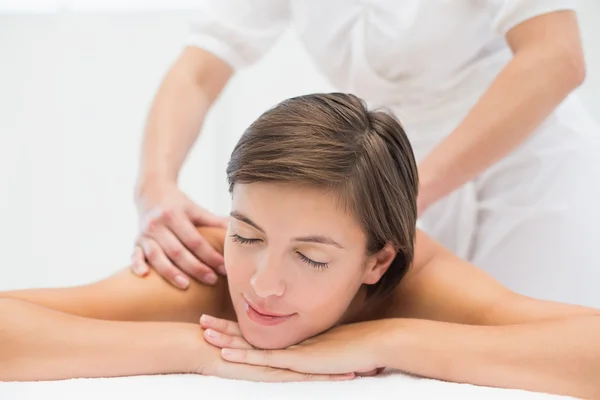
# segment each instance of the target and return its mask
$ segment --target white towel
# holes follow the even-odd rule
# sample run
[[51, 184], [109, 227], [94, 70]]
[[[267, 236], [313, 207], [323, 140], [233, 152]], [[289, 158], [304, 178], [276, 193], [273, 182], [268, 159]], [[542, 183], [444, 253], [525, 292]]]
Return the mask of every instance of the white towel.
[[30, 400], [45, 399], [78, 400], [130, 400], [134, 399], [151, 400], [182, 400], [193, 399], [218, 400], [235, 398], [247, 400], [290, 399], [325, 399], [330, 400], [341, 399], [345, 400], [356, 399], [422, 399], [426, 400], [439, 399], [509, 399], [513, 400], [526, 399], [565, 399], [565, 397], [515, 390], [481, 387], [465, 384], [458, 384], [414, 377], [395, 372], [385, 372], [375, 377], [357, 378], [351, 381], [331, 382], [256, 383], [193, 375], [170, 375], [91, 379], [76, 379], [60, 381], [0, 383], [0, 400]]

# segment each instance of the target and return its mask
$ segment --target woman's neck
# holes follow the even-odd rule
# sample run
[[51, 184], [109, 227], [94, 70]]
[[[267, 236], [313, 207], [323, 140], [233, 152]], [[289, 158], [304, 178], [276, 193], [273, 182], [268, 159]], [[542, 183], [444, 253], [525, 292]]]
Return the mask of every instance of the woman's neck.
[[350, 304], [346, 312], [339, 321], [339, 325], [361, 322], [382, 318], [386, 311], [386, 303], [384, 300], [376, 298], [368, 298], [367, 293], [367, 288], [364, 284], [359, 290]]

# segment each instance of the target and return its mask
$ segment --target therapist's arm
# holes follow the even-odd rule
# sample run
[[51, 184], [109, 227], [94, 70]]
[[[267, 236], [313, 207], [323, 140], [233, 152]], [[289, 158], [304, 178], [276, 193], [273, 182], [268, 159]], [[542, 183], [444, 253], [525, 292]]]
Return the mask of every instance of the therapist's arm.
[[199, 136], [203, 122], [210, 108], [225, 86], [233, 73], [232, 68], [220, 58], [200, 48], [191, 46], [186, 48], [168, 71], [159, 88], [149, 113], [143, 138], [138, 185], [140, 191], [145, 186], [163, 181], [175, 184], [182, 165], [192, 146]]
[[423, 212], [427, 207], [478, 175], [508, 154], [528, 138], [536, 128], [585, 78], [585, 65], [576, 15], [574, 11], [557, 11], [530, 19], [512, 28], [505, 37], [514, 54], [513, 58], [505, 67], [458, 127], [423, 160], [419, 168], [421, 186], [419, 197], [419, 213]]
[[180, 289], [186, 289], [190, 284], [190, 277], [207, 284], [214, 284], [218, 279], [214, 269], [224, 274], [223, 258], [209, 246], [204, 238], [193, 230], [194, 226], [224, 226], [224, 221], [198, 205], [178, 188], [178, 176], [183, 163], [200, 132], [205, 118], [210, 108], [223, 89], [233, 73], [232, 68], [222, 59], [198, 47], [188, 46], [167, 73], [151, 106], [142, 143], [140, 168], [135, 191], [135, 202], [138, 210], [140, 230], [136, 242], [133, 258], [136, 273], [142, 276], [150, 270], [149, 263], [162, 276]]

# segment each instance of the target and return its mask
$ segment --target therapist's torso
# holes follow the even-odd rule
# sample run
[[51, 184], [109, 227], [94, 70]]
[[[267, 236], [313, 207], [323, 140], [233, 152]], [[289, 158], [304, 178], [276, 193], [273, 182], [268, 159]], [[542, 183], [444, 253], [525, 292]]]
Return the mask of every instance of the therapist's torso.
[[437, 142], [461, 121], [513, 55], [505, 40], [506, 33], [523, 21], [547, 12], [573, 8], [573, 0], [248, 0], [208, 0], [204, 14], [195, 22], [190, 41], [212, 51], [237, 69], [252, 63], [264, 55], [280, 35], [291, 25], [317, 67], [338, 90], [356, 94], [375, 106], [388, 106], [397, 113], [412, 140]]
[[497, 14], [483, 1], [455, 0], [353, 1], [339, 0], [321, 1], [311, 0], [307, 1], [297, 0], [289, 3], [293, 26], [317, 66], [334, 85], [342, 90], [351, 91], [372, 102], [398, 106], [415, 107], [420, 104], [432, 106], [451, 93], [477, 91], [479, 85], [468, 84], [481, 72], [490, 80], [498, 71], [476, 66], [492, 59], [507, 61], [510, 57], [510, 51], [498, 30], [504, 30], [498, 27]]

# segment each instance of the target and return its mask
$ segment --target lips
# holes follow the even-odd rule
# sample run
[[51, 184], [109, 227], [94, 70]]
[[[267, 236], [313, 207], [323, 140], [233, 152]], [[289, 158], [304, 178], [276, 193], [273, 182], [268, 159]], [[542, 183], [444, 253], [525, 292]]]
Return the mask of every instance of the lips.
[[268, 326], [272, 326], [280, 324], [288, 320], [296, 314], [283, 314], [273, 313], [265, 310], [251, 303], [246, 299], [244, 299], [246, 312], [249, 318], [254, 322], [261, 325]]
[[270, 312], [261, 307], [258, 306], [251, 302], [246, 299], [245, 299], [247, 304], [251, 307], [258, 313], [264, 316], [273, 317], [285, 317], [293, 315], [291, 314], [283, 314]]

